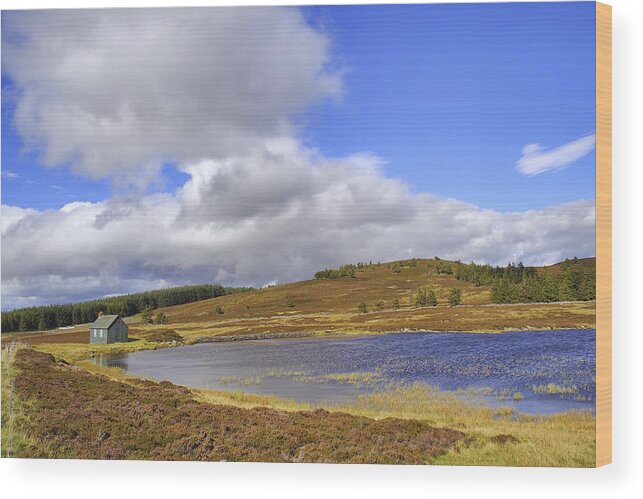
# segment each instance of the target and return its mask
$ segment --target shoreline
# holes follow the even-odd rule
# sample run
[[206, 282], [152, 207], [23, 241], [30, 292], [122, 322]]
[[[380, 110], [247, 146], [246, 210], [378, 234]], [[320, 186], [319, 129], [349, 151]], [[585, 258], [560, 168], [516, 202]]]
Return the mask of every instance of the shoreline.
[[[118, 368], [96, 365], [87, 354], [89, 349], [94, 350], [93, 355], [124, 353], [197, 344], [198, 337], [185, 342], [165, 343], [153, 343], [141, 337], [127, 344], [100, 345], [97, 349], [89, 345], [71, 344], [35, 344], [31, 348], [52, 354], [56, 358], [70, 361], [57, 363], [56, 370], [74, 380], [83, 373], [126, 385], [138, 394], [121, 401], [134, 407], [139, 396], [150, 393], [148, 388], [157, 387], [163, 394], [168, 390], [189, 394], [189, 398], [203, 405], [203, 410], [214, 411], [243, 410], [243, 419], [255, 413], [245, 410], [278, 411], [284, 415], [278, 420], [291, 425], [302, 413], [315, 414], [321, 425], [337, 417], [365, 417], [377, 421], [393, 418], [397, 420], [431, 424], [463, 431], [469, 440], [466, 445], [459, 445], [434, 460], [434, 464], [462, 464], [481, 463], [492, 465], [532, 466], [536, 463], [547, 466], [593, 466], [595, 414], [588, 411], [571, 410], [552, 414], [523, 413], [518, 409], [472, 404], [447, 391], [439, 391], [426, 387], [415, 386], [374, 393], [351, 403], [342, 403], [332, 407], [316, 404], [308, 405], [287, 399], [256, 394], [242, 390], [220, 391], [190, 387], [138, 376]], [[306, 331], [219, 336], [210, 337], [201, 343], [215, 342], [337, 338], [344, 339], [360, 336], [407, 333], [500, 334], [507, 332], [588, 331], [596, 328], [560, 328], [508, 329], [500, 331], [398, 331], [376, 332], [369, 331], [321, 332]], [[92, 398], [93, 389], [84, 389], [77, 395]], [[538, 456], [533, 454], [533, 447], [537, 441], [539, 448]], [[88, 444], [82, 443], [81, 452], [87, 452]], [[61, 430], [72, 424], [63, 420]], [[9, 367], [3, 361], [3, 368]], [[164, 403], [160, 398], [156, 403]], [[128, 431], [138, 431], [135, 427]]]
[[[385, 434], [393, 442], [402, 442], [401, 449], [408, 449], [406, 442], [415, 442], [418, 427], [462, 434], [461, 444], [447, 447], [431, 459], [432, 464], [470, 464], [529, 466], [562, 466], [593, 467], [595, 446], [594, 431], [595, 417], [587, 411], [572, 411], [547, 415], [532, 415], [506, 409], [467, 403], [450, 393], [416, 385], [374, 394], [350, 404], [339, 404], [331, 408], [319, 408], [272, 397], [242, 392], [226, 392], [186, 388], [166, 381], [160, 382], [133, 375], [119, 369], [85, 364], [70, 366], [28, 350], [14, 370], [13, 362], [3, 362], [3, 399], [8, 395], [8, 378], [21, 377], [18, 409], [28, 403], [30, 411], [17, 414], [14, 438], [25, 443], [20, 454], [10, 453], [15, 457], [42, 457], [144, 459], [149, 455], [149, 442], [155, 438], [155, 428], [167, 423], [165, 413], [173, 415], [177, 407], [193, 410], [193, 421], [183, 411], [181, 418], [188, 418], [179, 435], [194, 444], [199, 451], [210, 435], [218, 441], [231, 436], [216, 430], [222, 417], [229, 427], [231, 418], [239, 428], [225, 447], [236, 456], [259, 425], [269, 436], [287, 427], [285, 435], [298, 430], [301, 421], [315, 420], [313, 427], [325, 427], [341, 418], [342, 424], [334, 425], [333, 435], [339, 443], [354, 437], [353, 426], [359, 425], [359, 435], [365, 427], [386, 428]], [[100, 398], [100, 412], [112, 415], [103, 428], [109, 436], [105, 442], [97, 444], [95, 426], [86, 424], [95, 412], [95, 395], [109, 390], [110, 396]], [[51, 448], [41, 435], [53, 425], [60, 435], [70, 435], [65, 456], [58, 453], [58, 447]], [[198, 453], [189, 457], [182, 453], [171, 457], [196, 460], [230, 460], [230, 456], [214, 456]], [[44, 376], [50, 389], [43, 396], [35, 386]], [[142, 416], [143, 426], [133, 423], [124, 411]], [[153, 447], [153, 455], [174, 449], [170, 446]], [[72, 399], [76, 408], [71, 414], [64, 411]], [[328, 432], [322, 430], [319, 442], [327, 442]], [[301, 441], [297, 438], [292, 444], [294, 451], [301, 448]], [[202, 425], [204, 412], [209, 414], [211, 423]], [[413, 428], [411, 435], [404, 434], [406, 427]], [[257, 460], [249, 455], [238, 460]], [[265, 414], [271, 417], [258, 421], [258, 417]], [[256, 441], [250, 441], [251, 448], [256, 449]], [[144, 423], [152, 418], [155, 424]], [[201, 426], [194, 430], [197, 421]], [[3, 456], [8, 450], [3, 446]]]
[[[3, 352], [13, 343], [51, 354], [70, 363], [74, 363], [84, 360], [91, 360], [98, 355], [124, 354], [168, 348], [213, 343], [227, 343], [249, 341], [282, 340], [299, 339], [320, 340], [333, 338], [339, 339], [396, 334], [482, 334], [493, 335], [509, 333], [527, 333], [557, 331], [596, 331], [595, 324], [590, 327], [580, 327], [568, 328], [560, 327], [519, 329], [515, 328], [510, 328], [499, 330], [454, 330], [405, 329], [386, 331], [350, 330], [340, 331], [295, 331], [256, 333], [252, 334], [199, 336], [191, 338], [186, 338], [182, 341], [154, 342], [148, 340], [143, 337], [132, 336], [127, 343], [98, 344], [82, 343], [49, 343], [45, 342], [33, 344], [21, 341], [15, 337], [2, 343]], [[170, 325], [164, 329], [172, 329]], [[32, 333], [19, 333], [28, 335]]]
[[[299, 331], [275, 333], [264, 333], [240, 335], [228, 335], [208, 336], [198, 337], [192, 341], [183, 343], [183, 345], [196, 344], [221, 343], [247, 341], [257, 341], [277, 339], [296, 339], [305, 338], [316, 339], [337, 338], [342, 339], [350, 337], [363, 336], [373, 336], [395, 334], [486, 334], [491, 335], [511, 333], [531, 333], [555, 331], [595, 331], [595, 327], [579, 327], [575, 328], [541, 328], [490, 330], [447, 330], [411, 329], [406, 329], [387, 331], [356, 331], [344, 332], [340, 331], [332, 332]], [[178, 343], [170, 346], [182, 346]]]

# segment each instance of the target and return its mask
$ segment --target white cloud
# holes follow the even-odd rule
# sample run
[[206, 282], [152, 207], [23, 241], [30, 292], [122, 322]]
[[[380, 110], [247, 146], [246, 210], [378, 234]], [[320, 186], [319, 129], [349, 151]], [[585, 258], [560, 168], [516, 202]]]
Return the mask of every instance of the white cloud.
[[3, 177], [7, 179], [12, 180], [20, 178], [20, 175], [10, 170], [3, 170], [1, 174], [2, 176]]
[[310, 278], [317, 269], [362, 260], [391, 260], [417, 256], [483, 261], [498, 264], [520, 260], [530, 264], [548, 264], [574, 255], [583, 256], [594, 255], [595, 210], [593, 201], [581, 201], [523, 213], [500, 213], [455, 200], [414, 193], [401, 181], [388, 179], [380, 172], [380, 160], [367, 154], [331, 160], [293, 142], [270, 144], [220, 162], [209, 160], [184, 166], [192, 177], [176, 195], [160, 194], [136, 198], [116, 198], [98, 203], [71, 203], [58, 210], [40, 211], [3, 207], [2, 256], [4, 306], [16, 305], [35, 295], [42, 302], [71, 300], [190, 282], [214, 281], [232, 285], [256, 285]]
[[[292, 116], [319, 100], [341, 94], [341, 79], [329, 68], [330, 39], [309, 27], [298, 10], [275, 8], [228, 8], [3, 12], [3, 65], [15, 85], [15, 126], [26, 143], [38, 149], [49, 166], [70, 163], [75, 171], [91, 178], [112, 178], [116, 183], [145, 185], [155, 177], [162, 162], [173, 161], [191, 177], [176, 194], [117, 196], [98, 203], [73, 202], [57, 210], [38, 210], [2, 206], [2, 295], [4, 308], [51, 302], [62, 302], [192, 282], [218, 282], [229, 285], [256, 285], [310, 278], [317, 269], [362, 260], [390, 260], [420, 256], [482, 261], [497, 264], [520, 260], [530, 264], [550, 263], [569, 256], [594, 255], [594, 202], [583, 201], [522, 213], [502, 213], [424, 193], [414, 194], [406, 183], [385, 177], [382, 159], [367, 152], [334, 159], [301, 144]], [[550, 155], [532, 147], [526, 153], [537, 156]]]
[[591, 134], [565, 144], [554, 149], [546, 150], [539, 144], [529, 144], [523, 148], [523, 155], [517, 162], [517, 169], [522, 173], [529, 176], [537, 175], [544, 172], [552, 170], [558, 170], [566, 168], [579, 159], [592, 151], [595, 146], [595, 134]]
[[40, 151], [45, 165], [71, 165], [75, 171], [91, 178], [111, 177], [119, 183], [145, 185], [153, 179], [163, 162], [193, 162], [205, 157], [220, 158], [275, 137], [294, 135], [291, 117], [319, 99], [341, 95], [341, 78], [328, 69], [330, 42], [326, 36], [308, 26], [299, 10], [286, 8], [186, 8], [182, 9], [135, 9], [8, 11], [3, 13], [3, 68], [13, 82], [12, 94], [16, 107], [14, 125], [27, 145]]

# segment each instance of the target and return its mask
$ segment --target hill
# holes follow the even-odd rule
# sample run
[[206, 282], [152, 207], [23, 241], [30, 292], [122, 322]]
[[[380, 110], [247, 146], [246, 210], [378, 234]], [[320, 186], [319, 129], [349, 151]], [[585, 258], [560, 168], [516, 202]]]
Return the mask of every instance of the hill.
[[[461, 291], [462, 305], [492, 305], [492, 283], [480, 285], [458, 278], [458, 266], [471, 267], [467, 264], [439, 259], [412, 259], [395, 262], [356, 265], [353, 277], [341, 277], [333, 279], [314, 279], [248, 291], [242, 294], [232, 295], [161, 309], [171, 323], [221, 321], [228, 318], [249, 318], [318, 313], [354, 313], [361, 302], [366, 303], [370, 311], [376, 311], [378, 302], [383, 310], [393, 310], [399, 302], [399, 309], [414, 308], [418, 288], [430, 288], [435, 292], [439, 305], [447, 305], [451, 290], [455, 288]], [[595, 257], [561, 262], [551, 266], [535, 268], [537, 275], [557, 275], [566, 270], [595, 272]], [[216, 314], [217, 306], [224, 314]]]
[[90, 322], [94, 320], [99, 312], [110, 314], [118, 314], [124, 317], [134, 315], [147, 309], [187, 303], [228, 294], [246, 291], [250, 288], [233, 288], [212, 284], [200, 284], [175, 287], [124, 295], [107, 297], [100, 299], [74, 303], [30, 307], [2, 312], [2, 333], [19, 331], [23, 332], [45, 330]]
[[[593, 291], [595, 258], [567, 260], [551, 266], [534, 268], [518, 266], [492, 267], [435, 259], [413, 259], [386, 263], [349, 265], [338, 269], [327, 269], [318, 273], [318, 278], [235, 293], [154, 310], [153, 317], [162, 314], [171, 328], [187, 342], [210, 340], [214, 337], [233, 339], [289, 334], [294, 335], [325, 333], [369, 333], [422, 330], [445, 331], [495, 331], [525, 329], [592, 328], [595, 322], [595, 304], [590, 297], [584, 301], [560, 301], [559, 297], [569, 292], [570, 282], [582, 290]], [[87, 325], [79, 325], [70, 330], [20, 336], [30, 343], [86, 343]], [[140, 313], [126, 319], [130, 326], [130, 337], [144, 338], [152, 332], [165, 327], [146, 323]], [[431, 290], [435, 295], [437, 306], [423, 306], [417, 302], [418, 290]], [[454, 289], [459, 290], [460, 306], [451, 307], [449, 301]], [[513, 303], [527, 298], [534, 303]], [[3, 334], [3, 343], [11, 339]]]

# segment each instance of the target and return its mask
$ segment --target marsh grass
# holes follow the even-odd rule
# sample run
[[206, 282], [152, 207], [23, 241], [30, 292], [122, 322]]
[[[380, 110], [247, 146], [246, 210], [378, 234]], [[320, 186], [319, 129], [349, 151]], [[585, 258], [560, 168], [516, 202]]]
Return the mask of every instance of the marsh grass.
[[335, 373], [316, 375], [310, 374], [303, 371], [293, 371], [281, 369], [269, 369], [260, 374], [248, 376], [223, 376], [218, 378], [219, 383], [223, 385], [235, 385], [242, 386], [261, 385], [266, 378], [290, 378], [294, 381], [304, 383], [319, 383], [332, 382], [340, 384], [349, 384], [357, 388], [361, 388], [383, 383], [384, 379], [380, 371], [366, 372]]
[[229, 385], [233, 384], [237, 385], [244, 386], [260, 385], [263, 381], [263, 376], [259, 375], [253, 376], [223, 376], [218, 379], [219, 383], [225, 385]]
[[[310, 410], [318, 406], [333, 412], [340, 412], [376, 419], [394, 418], [425, 421], [435, 426], [452, 428], [465, 432], [472, 438], [465, 444], [461, 444], [436, 460], [437, 464], [464, 465], [534, 466], [561, 466], [590, 467], [595, 465], [595, 419], [590, 411], [573, 411], [553, 415], [541, 416], [521, 414], [509, 407], [489, 407], [480, 397], [489, 394], [489, 389], [460, 390], [453, 392], [448, 392], [423, 384], [415, 384], [407, 386], [391, 387], [385, 390], [363, 395], [352, 402], [311, 404], [266, 395], [206, 390], [193, 390], [194, 397], [200, 401], [217, 404], [230, 404], [245, 408], [268, 407], [288, 411]], [[519, 399], [522, 394], [516, 391], [508, 398]]]
[[384, 378], [380, 371], [374, 371], [370, 372], [360, 372], [338, 373], [333, 373], [320, 376], [319, 379], [328, 380], [343, 384], [349, 384], [359, 388], [366, 386], [370, 386], [377, 383], [378, 384], [383, 382]]
[[[249, 409], [268, 408], [291, 412], [306, 411], [322, 408], [334, 413], [343, 413], [379, 420], [394, 418], [427, 422], [432, 425], [462, 431], [471, 437], [435, 460], [435, 464], [464, 465], [548, 466], [593, 466], [595, 462], [595, 420], [591, 412], [578, 411], [546, 416], [536, 416], [521, 414], [508, 407], [490, 407], [484, 401], [484, 397], [492, 393], [491, 389], [479, 388], [449, 392], [423, 384], [411, 384], [403, 386], [389, 386], [384, 390], [362, 395], [352, 402], [309, 404], [267, 395], [252, 394], [241, 391], [225, 391], [190, 389], [191, 396], [198, 402]], [[144, 381], [117, 368], [105, 368], [84, 360], [77, 366], [94, 374], [106, 376], [116, 381], [137, 386]], [[278, 376], [306, 375], [299, 371], [269, 371], [263, 374]], [[344, 373], [337, 376], [357, 381], [370, 373]], [[30, 441], [23, 434], [16, 443], [28, 448]], [[3, 386], [7, 379], [3, 362]], [[3, 408], [7, 391], [3, 388]], [[6, 430], [3, 419], [3, 438]]]
[[[445, 392], [425, 385], [387, 386], [387, 388], [370, 394], [362, 395], [352, 402], [337, 404], [307, 404], [270, 396], [249, 394], [242, 391], [229, 392], [205, 390], [190, 390], [194, 399], [216, 405], [225, 405], [247, 408], [268, 407], [286, 411], [311, 410], [318, 406], [333, 412], [339, 412], [376, 419], [396, 418], [424, 421], [434, 425], [463, 431], [472, 438], [436, 459], [441, 464], [535, 466], [593, 466], [595, 462], [595, 419], [590, 411], [578, 411], [548, 416], [532, 416], [521, 414], [507, 407], [491, 408], [481, 400], [491, 394], [488, 389], [462, 390], [455, 392]], [[89, 361], [80, 361], [92, 356], [113, 353], [124, 353], [165, 347], [165, 345], [147, 341], [143, 334], [127, 344], [98, 345], [65, 343], [39, 344], [35, 348], [77, 365], [89, 373], [105, 375], [114, 380], [137, 386], [142, 381], [118, 369], [97, 366]], [[3, 372], [2, 455], [7, 455], [8, 429], [27, 425], [29, 410], [14, 402], [15, 411], [11, 425], [7, 419], [7, 386], [11, 373], [6, 371], [7, 363], [3, 357]], [[190, 344], [200, 335], [237, 333], [237, 326], [221, 329], [207, 330], [202, 323], [171, 326]], [[324, 376], [326, 381], [357, 384], [377, 382], [377, 373], [338, 373]], [[578, 387], [552, 384], [532, 385], [533, 393], [565, 396], [579, 396]], [[298, 381], [323, 381], [323, 378], [298, 371], [267, 371], [259, 376], [285, 377], [292, 376]], [[27, 433], [13, 432], [13, 450], [33, 448], [33, 441]], [[519, 391], [507, 392], [504, 399], [518, 401], [522, 395]], [[323, 322], [333, 318], [329, 315], [316, 318]]]
[[546, 385], [532, 385], [532, 391], [536, 394], [559, 395], [572, 395], [577, 394], [578, 390], [577, 385], [566, 386], [553, 383], [549, 383]]
[[[431, 463], [459, 441], [467, 438], [464, 433], [446, 428], [436, 428], [424, 422], [396, 419], [376, 420], [324, 409], [285, 411], [258, 405], [249, 409], [236, 406], [251, 403], [245, 394], [232, 394], [227, 398], [237, 403], [221, 404], [210, 395], [206, 397], [215, 403], [199, 401], [191, 390], [166, 382], [120, 382], [56, 360], [53, 356], [23, 348], [17, 355], [18, 374], [15, 395], [28, 404], [29, 420], [17, 429], [25, 436], [33, 435], [35, 444], [10, 455], [18, 457], [96, 459], [121, 459], [294, 462], [420, 464]], [[107, 375], [123, 376], [116, 371], [104, 370]]]
[[[426, 421], [433, 425], [461, 430], [473, 437], [469, 443], [452, 450], [436, 461], [441, 464], [523, 466], [595, 466], [595, 419], [590, 411], [574, 411], [548, 416], [537, 416], [521, 414], [508, 407], [491, 408], [475, 396], [471, 399], [464, 399], [461, 393], [447, 392], [425, 385], [418, 384], [360, 396], [355, 402], [336, 405], [331, 409], [374, 418], [393, 417]], [[511, 435], [518, 442], [499, 442], [497, 435]]]

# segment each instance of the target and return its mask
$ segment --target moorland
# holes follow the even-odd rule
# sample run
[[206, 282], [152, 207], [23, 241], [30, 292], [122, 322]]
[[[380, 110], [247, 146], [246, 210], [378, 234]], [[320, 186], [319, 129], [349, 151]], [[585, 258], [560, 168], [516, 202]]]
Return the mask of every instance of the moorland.
[[[441, 260], [413, 259], [383, 263], [364, 262], [320, 271], [310, 280], [260, 288], [211, 290], [216, 296], [181, 297], [182, 304], [167, 305], [151, 292], [147, 300], [131, 298], [96, 300], [82, 310], [116, 312], [127, 306], [130, 342], [107, 345], [89, 345], [88, 324], [73, 324], [74, 309], [46, 308], [29, 310], [28, 322], [18, 311], [3, 313], [2, 453], [6, 456], [147, 459], [191, 459], [311, 462], [347, 462], [588, 466], [594, 465], [594, 415], [587, 411], [545, 415], [524, 415], [504, 407], [491, 407], [427, 386], [400, 387], [363, 396], [350, 403], [324, 407], [237, 391], [202, 390], [137, 378], [119, 370], [98, 366], [87, 359], [100, 354], [164, 348], [203, 342], [300, 336], [320, 337], [426, 331], [495, 333], [555, 329], [591, 329], [595, 328], [594, 259], [572, 259], [547, 267], [494, 267]], [[42, 331], [26, 332], [41, 325], [41, 319], [58, 327]], [[11, 319], [10, 329], [24, 329], [20, 332], [3, 332]]]

